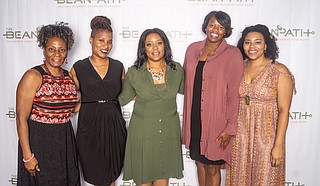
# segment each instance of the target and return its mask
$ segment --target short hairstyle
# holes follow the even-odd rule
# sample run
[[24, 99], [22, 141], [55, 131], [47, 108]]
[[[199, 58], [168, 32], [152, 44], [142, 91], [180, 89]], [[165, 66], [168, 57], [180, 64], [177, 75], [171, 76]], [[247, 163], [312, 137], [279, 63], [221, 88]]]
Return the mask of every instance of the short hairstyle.
[[68, 52], [72, 47], [74, 43], [74, 34], [72, 30], [67, 25], [69, 24], [62, 22], [56, 22], [55, 24], [51, 24], [43, 26], [41, 26], [38, 30], [37, 38], [38, 46], [43, 49], [45, 48], [48, 41], [50, 39], [55, 37], [60, 38], [65, 41]]
[[105, 16], [96, 16], [91, 20], [90, 25], [92, 31], [91, 32], [91, 37], [93, 38], [98, 32], [102, 30], [106, 30], [110, 32], [111, 34], [113, 31], [111, 25], [111, 20]]
[[138, 45], [137, 54], [137, 58], [134, 63], [134, 65], [136, 68], [140, 68], [147, 60], [147, 55], [145, 51], [145, 42], [148, 35], [154, 33], [158, 34], [163, 41], [164, 43], [164, 58], [167, 64], [168, 65], [173, 69], [175, 70], [176, 67], [174, 62], [173, 60], [171, 47], [168, 39], [166, 35], [161, 29], [157, 28], [152, 28], [154, 29], [147, 29], [141, 34]]
[[279, 49], [276, 43], [276, 39], [277, 40], [269, 31], [268, 27], [264, 25], [260, 24], [256, 24], [258, 25], [250, 26], [246, 27], [242, 32], [241, 38], [239, 40], [237, 46], [240, 50], [243, 56], [243, 59], [247, 59], [248, 58], [245, 53], [243, 49], [244, 40], [248, 33], [253, 32], [257, 32], [263, 35], [267, 48], [264, 54], [265, 56], [266, 57], [272, 59], [274, 62], [279, 56]]
[[231, 21], [231, 19], [229, 15], [226, 13], [222, 11], [212, 11], [206, 15], [203, 22], [202, 26], [202, 30], [206, 35], [206, 29], [210, 20], [210, 19], [214, 17], [219, 23], [220, 24], [225, 28], [225, 35], [222, 37], [227, 38], [232, 34]]

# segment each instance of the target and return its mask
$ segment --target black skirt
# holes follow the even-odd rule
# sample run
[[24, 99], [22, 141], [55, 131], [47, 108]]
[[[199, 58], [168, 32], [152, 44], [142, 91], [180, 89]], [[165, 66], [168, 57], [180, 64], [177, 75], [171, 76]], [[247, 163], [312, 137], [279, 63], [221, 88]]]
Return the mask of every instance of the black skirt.
[[75, 135], [70, 121], [63, 124], [49, 124], [41, 123], [30, 120], [28, 121], [29, 127], [29, 140], [32, 153], [34, 153], [35, 157], [38, 161], [40, 172], [36, 172], [36, 176], [31, 176], [24, 166], [22, 151], [20, 143], [18, 149], [18, 186], [76, 186], [80, 185], [80, 180], [76, 148]]

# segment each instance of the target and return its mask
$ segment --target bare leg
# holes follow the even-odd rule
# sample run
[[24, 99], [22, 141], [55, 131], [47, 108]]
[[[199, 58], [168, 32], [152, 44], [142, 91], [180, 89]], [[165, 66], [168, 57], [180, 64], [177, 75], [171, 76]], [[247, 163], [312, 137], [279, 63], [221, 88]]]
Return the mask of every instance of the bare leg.
[[169, 180], [170, 179], [159, 179], [154, 181], [154, 186], [168, 186]]
[[197, 171], [199, 186], [205, 186], [206, 180], [206, 178], [205, 165], [200, 162], [196, 161]]
[[[112, 182], [109, 186], [115, 186], [115, 182]], [[97, 186], [107, 186], [109, 185], [94, 185]]]
[[205, 165], [206, 175], [206, 179], [205, 183], [206, 182], [205, 186], [220, 186], [221, 182], [221, 176], [220, 169], [220, 165]]
[[152, 186], [152, 182], [148, 183], [146, 183], [139, 186]]

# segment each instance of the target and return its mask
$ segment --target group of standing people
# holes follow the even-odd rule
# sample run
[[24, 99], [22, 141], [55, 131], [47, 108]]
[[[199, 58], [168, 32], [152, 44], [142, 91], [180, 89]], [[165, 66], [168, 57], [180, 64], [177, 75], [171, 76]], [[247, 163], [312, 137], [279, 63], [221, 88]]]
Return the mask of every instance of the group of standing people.
[[[225, 41], [232, 34], [231, 19], [227, 13], [220, 11], [212, 11], [205, 18], [202, 25], [202, 30], [206, 35], [206, 39], [191, 44], [187, 49], [183, 66], [173, 60], [170, 43], [165, 33], [159, 28], [147, 29], [142, 33], [139, 40], [136, 60], [126, 73], [121, 62], [108, 56], [113, 45], [113, 33], [110, 20], [104, 16], [96, 16], [91, 21], [91, 35], [89, 39], [93, 51], [89, 57], [76, 62], [69, 72], [61, 68], [74, 42], [74, 35], [71, 29], [64, 23], [42, 26], [37, 37], [44, 56], [44, 63], [27, 71], [20, 80], [17, 90], [17, 127], [19, 139], [18, 168], [18, 185], [80, 185], [79, 160], [85, 181], [94, 185], [114, 185], [123, 168], [123, 180], [133, 180], [137, 185], [150, 186], [167, 186], [170, 178], [183, 178], [182, 143], [190, 150], [190, 156], [196, 163], [199, 186], [221, 185], [220, 168], [228, 168], [226, 185], [285, 185], [285, 136], [288, 123], [290, 105], [295, 88], [293, 76], [286, 66], [276, 61], [278, 57], [278, 49], [275, 40], [265, 25], [256, 25], [245, 28], [236, 48]], [[121, 113], [121, 107], [135, 100], [128, 131]], [[176, 98], [178, 93], [184, 94], [184, 115], [181, 135], [180, 122], [177, 110]], [[72, 112], [79, 112], [77, 132], [75, 136], [71, 125], [70, 118]]]

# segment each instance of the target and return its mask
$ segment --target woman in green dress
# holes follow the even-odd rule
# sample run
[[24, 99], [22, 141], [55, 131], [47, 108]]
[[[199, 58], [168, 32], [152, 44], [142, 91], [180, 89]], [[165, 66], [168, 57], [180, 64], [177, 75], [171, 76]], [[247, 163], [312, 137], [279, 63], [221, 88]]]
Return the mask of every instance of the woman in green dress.
[[181, 143], [180, 121], [177, 111], [176, 97], [178, 93], [183, 93], [184, 75], [182, 66], [178, 63], [173, 61], [171, 49], [169, 41], [164, 32], [157, 28], [145, 30], [141, 35], [138, 46], [137, 57], [133, 66], [129, 68], [126, 74], [123, 90], [119, 97], [120, 105], [125, 105], [132, 100], [135, 100], [133, 111], [128, 130], [124, 164], [124, 171], [123, 180], [132, 180], [138, 185], [148, 186], [151, 185], [160, 186], [168, 185], [169, 178], [182, 178], [183, 165]]

